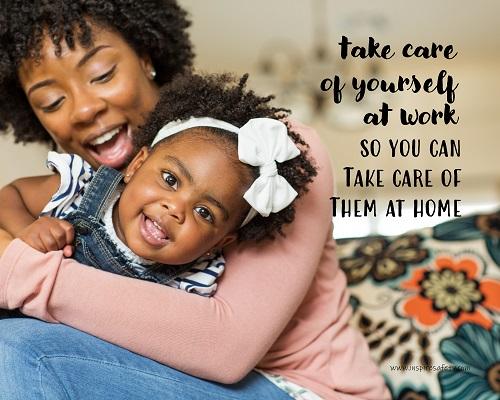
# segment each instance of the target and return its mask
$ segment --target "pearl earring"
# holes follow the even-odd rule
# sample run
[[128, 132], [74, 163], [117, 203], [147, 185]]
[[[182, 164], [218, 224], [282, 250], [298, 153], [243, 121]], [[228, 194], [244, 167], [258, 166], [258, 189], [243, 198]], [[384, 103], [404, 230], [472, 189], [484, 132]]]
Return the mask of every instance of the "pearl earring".
[[152, 80], [154, 80], [156, 76], [156, 72], [155, 69], [152, 69], [150, 72], [150, 76]]

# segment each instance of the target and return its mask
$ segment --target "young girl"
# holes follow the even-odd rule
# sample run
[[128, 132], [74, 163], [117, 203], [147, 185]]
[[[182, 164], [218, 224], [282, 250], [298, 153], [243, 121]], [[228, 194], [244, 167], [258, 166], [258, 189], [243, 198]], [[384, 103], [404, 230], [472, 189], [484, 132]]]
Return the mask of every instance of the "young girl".
[[[103, 166], [96, 172], [78, 155], [49, 153], [49, 165], [60, 173], [55, 175], [20, 179], [0, 191], [0, 201], [8, 206], [3, 212], [10, 217], [3, 227], [39, 251], [64, 250], [67, 256], [72, 254], [71, 243], [75, 244], [74, 258], [80, 262], [118, 274], [165, 284], [203, 295], [212, 295], [216, 288], [216, 280], [224, 270], [224, 261], [220, 254], [223, 247], [236, 240], [259, 240], [272, 236], [294, 217], [294, 198], [305, 191], [316, 172], [306, 155], [306, 145], [296, 134], [288, 133], [287, 126], [277, 118], [278, 109], [264, 107], [270, 98], [262, 98], [245, 89], [246, 75], [237, 84], [227, 75], [200, 76], [187, 74], [180, 76], [162, 90], [159, 102], [151, 117], [135, 140], [138, 153], [126, 169], [124, 178], [119, 171]], [[37, 217], [41, 212], [42, 216], [24, 228], [22, 222]], [[303, 147], [302, 155], [295, 142]]]

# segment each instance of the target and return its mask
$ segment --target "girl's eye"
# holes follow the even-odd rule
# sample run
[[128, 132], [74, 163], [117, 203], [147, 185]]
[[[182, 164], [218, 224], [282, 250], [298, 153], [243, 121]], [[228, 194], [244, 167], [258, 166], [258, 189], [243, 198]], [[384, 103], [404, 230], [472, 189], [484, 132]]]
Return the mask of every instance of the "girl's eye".
[[204, 219], [211, 223], [215, 222], [214, 221], [214, 219], [211, 213], [206, 207], [198, 206], [199, 207], [195, 207], [195, 211]]
[[116, 65], [109, 70], [105, 73], [91, 80], [91, 83], [104, 83], [110, 81], [114, 74], [116, 67]]
[[178, 186], [177, 178], [172, 174], [168, 172], [163, 172], [162, 175], [163, 180], [171, 187], [176, 190]]
[[45, 106], [41, 107], [41, 110], [45, 113], [49, 113], [57, 110], [58, 108], [61, 104], [64, 99], [63, 96], [47, 106]]

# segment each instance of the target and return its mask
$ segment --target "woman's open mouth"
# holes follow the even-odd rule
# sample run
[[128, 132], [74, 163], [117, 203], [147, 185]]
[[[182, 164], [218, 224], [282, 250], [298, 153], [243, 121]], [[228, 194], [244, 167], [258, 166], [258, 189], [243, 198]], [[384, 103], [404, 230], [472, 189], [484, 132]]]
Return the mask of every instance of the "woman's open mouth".
[[130, 125], [124, 124], [106, 132], [89, 142], [86, 146], [93, 158], [100, 164], [117, 169], [124, 166], [125, 163], [128, 162], [132, 155], [134, 147], [133, 145]]
[[146, 215], [142, 214], [140, 220], [140, 232], [145, 242], [155, 247], [159, 247], [163, 246], [169, 242], [169, 238], [165, 229], [160, 226], [157, 222], [147, 217]]

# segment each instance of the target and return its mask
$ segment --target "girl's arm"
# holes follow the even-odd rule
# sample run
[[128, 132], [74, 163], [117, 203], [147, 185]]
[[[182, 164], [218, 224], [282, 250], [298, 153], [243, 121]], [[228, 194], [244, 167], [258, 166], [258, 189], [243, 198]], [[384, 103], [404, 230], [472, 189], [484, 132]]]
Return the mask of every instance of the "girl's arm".
[[64, 323], [195, 376], [224, 383], [234, 383], [246, 375], [264, 356], [286, 326], [303, 300], [320, 263], [327, 263], [327, 268], [337, 268], [331, 243], [331, 215], [332, 177], [328, 157], [318, 138], [312, 131], [302, 127], [299, 132], [310, 145], [310, 153], [318, 165], [318, 174], [308, 193], [298, 200], [295, 221], [286, 227], [286, 238], [278, 237], [274, 240], [231, 248], [227, 253], [227, 267], [214, 297], [209, 298], [197, 296], [162, 285], [124, 277], [81, 265], [73, 260], [63, 258], [61, 252], [39, 253], [26, 246], [20, 241], [14, 241], [4, 255], [0, 264], [0, 307], [7, 308], [21, 307], [23, 313], [48, 321]]
[[14, 238], [7, 232], [1, 229], [0, 230], [0, 255], [2, 254], [11, 243]]
[[56, 192], [60, 182], [60, 177], [57, 173], [53, 175], [32, 177], [17, 179], [0, 190], [0, 228], [5, 230], [15, 237], [18, 237], [21, 232], [28, 226], [33, 223], [53, 194]]
[[60, 185], [60, 175], [56, 175], [23, 178], [15, 181], [0, 190], [0, 223], [0, 227], [13, 236], [21, 239], [35, 249], [45, 252], [63, 249], [65, 256], [71, 256], [74, 233], [72, 225], [66, 221], [50, 217], [37, 217]]

